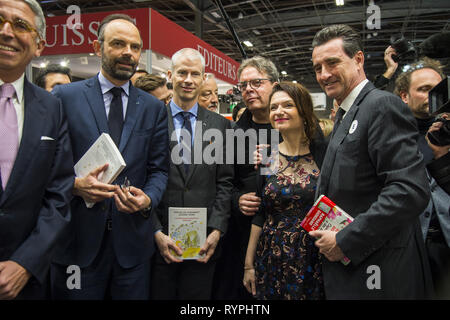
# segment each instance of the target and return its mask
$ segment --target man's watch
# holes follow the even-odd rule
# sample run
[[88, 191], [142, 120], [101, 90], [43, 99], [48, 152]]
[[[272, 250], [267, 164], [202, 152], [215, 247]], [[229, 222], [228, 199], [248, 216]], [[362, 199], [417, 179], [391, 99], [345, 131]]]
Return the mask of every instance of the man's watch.
[[145, 218], [149, 218], [152, 207], [152, 203], [149, 203], [151, 204], [147, 207], [139, 211], [141, 215]]

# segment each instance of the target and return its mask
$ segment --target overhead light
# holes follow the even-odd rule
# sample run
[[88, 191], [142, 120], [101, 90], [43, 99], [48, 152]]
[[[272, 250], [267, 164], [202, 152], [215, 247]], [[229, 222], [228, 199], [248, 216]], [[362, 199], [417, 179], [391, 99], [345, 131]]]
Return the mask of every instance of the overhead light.
[[283, 75], [287, 75], [287, 72], [285, 71], [281, 71], [282, 76]]
[[61, 66], [63, 67], [67, 67], [68, 65], [68, 61], [66, 60], [62, 60], [60, 63]]
[[248, 47], [253, 47], [253, 44], [249, 41], [247, 40], [242, 42]]
[[211, 15], [217, 19], [220, 19], [221, 17], [216, 11], [213, 11], [212, 10]]
[[291, 81], [294, 83], [297, 83], [297, 81], [295, 80]]
[[40, 68], [43, 68], [47, 67], [48, 63], [49, 62], [43, 62], [40, 64]]
[[261, 35], [261, 34], [257, 29], [253, 29], [252, 32], [256, 35]]
[[242, 12], [239, 12], [237, 19], [242, 19], [243, 17], [243, 16]]
[[336, 0], [336, 5], [339, 6], [343, 6], [344, 4], [344, 0]]

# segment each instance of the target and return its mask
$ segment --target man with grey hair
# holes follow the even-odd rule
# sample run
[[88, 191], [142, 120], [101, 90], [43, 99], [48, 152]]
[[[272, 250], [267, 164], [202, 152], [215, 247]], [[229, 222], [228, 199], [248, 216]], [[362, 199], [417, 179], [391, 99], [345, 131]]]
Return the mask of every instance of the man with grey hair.
[[[225, 156], [226, 144], [226, 130], [231, 128], [230, 120], [199, 106], [197, 102], [200, 90], [205, 79], [205, 62], [203, 56], [196, 50], [186, 47], [176, 52], [172, 57], [172, 65], [168, 73], [169, 79], [173, 84], [174, 95], [167, 108], [168, 113], [171, 156], [168, 185], [162, 201], [153, 217], [155, 240], [159, 250], [154, 256], [152, 268], [152, 298], [160, 300], [189, 299], [199, 299], [206, 300], [211, 299], [212, 281], [220, 249], [221, 236], [226, 232], [230, 210], [230, 201], [232, 189], [233, 166], [216, 160], [206, 162], [205, 151], [215, 140], [203, 141], [203, 134], [209, 132], [219, 133], [223, 137], [220, 153]], [[202, 257], [196, 260], [181, 260], [180, 256], [183, 252], [168, 235], [169, 207], [196, 208], [207, 208], [207, 234], [206, 241], [200, 244], [201, 248], [199, 253]], [[178, 151], [181, 144], [189, 147], [182, 149], [182, 163], [176, 163], [175, 158], [179, 157]]]
[[206, 78], [200, 90], [198, 101], [198, 104], [202, 107], [214, 112], [218, 113], [219, 111], [218, 90], [218, 86], [213, 73], [207, 73]]
[[47, 283], [49, 266], [54, 253], [54, 248], [66, 231], [70, 218], [69, 204], [72, 197], [71, 192], [74, 178], [73, 173], [72, 153], [69, 138], [67, 121], [59, 100], [46, 91], [30, 83], [25, 75], [25, 70], [33, 57], [38, 57], [44, 49], [45, 21], [39, 4], [35, 1], [0, 0], [0, 201], [0, 299], [46, 299], [48, 290]]
[[[319, 31], [313, 39], [312, 61], [317, 81], [328, 96], [334, 99], [340, 107], [336, 114], [335, 124], [321, 170], [315, 198], [324, 194], [355, 219], [341, 231], [312, 231], [309, 235], [317, 239], [315, 244], [323, 255], [323, 273], [326, 299], [424, 299], [431, 293], [429, 269], [418, 218], [428, 204], [430, 193], [422, 157], [418, 151], [417, 142], [418, 136], [415, 121], [409, 108], [396, 96], [388, 92], [376, 89], [366, 78], [364, 71], [364, 55], [359, 34], [348, 25], [332, 25]], [[346, 256], [351, 262], [347, 265], [340, 262]]]
[[[232, 213], [229, 230], [224, 239], [224, 254], [219, 268], [224, 268], [216, 272], [216, 299], [248, 299], [252, 298], [245, 289], [242, 283], [244, 271], [244, 261], [253, 217], [259, 208], [260, 198], [256, 193], [257, 185], [256, 172], [252, 163], [253, 154], [250, 154], [257, 144], [266, 144], [271, 142], [271, 126], [269, 118], [269, 98], [273, 87], [279, 79], [279, 73], [273, 62], [261, 56], [256, 56], [243, 61], [238, 70], [238, 88], [241, 92], [243, 100], [247, 108], [234, 127], [235, 130], [241, 130], [246, 134], [252, 130], [256, 133], [256, 137], [250, 134], [245, 140], [244, 145], [237, 145], [241, 142], [236, 139], [235, 162], [235, 175], [232, 202]], [[259, 141], [259, 133], [264, 130], [267, 134], [267, 141]], [[246, 152], [244, 162], [239, 163], [237, 158], [242, 151]], [[230, 269], [234, 272], [224, 272]]]
[[[131, 84], [130, 78], [135, 71], [141, 54], [142, 42], [139, 31], [131, 17], [123, 14], [114, 14], [106, 17], [99, 26], [99, 38], [93, 42], [94, 51], [101, 59], [101, 71], [92, 78], [57, 87], [52, 92], [60, 99], [68, 117], [75, 164], [82, 157], [102, 133], [108, 133], [126, 162], [126, 166], [112, 183], [103, 183], [99, 176], [109, 168], [107, 162], [84, 176], [76, 177], [73, 187], [74, 198], [71, 203], [72, 220], [65, 238], [59, 243], [52, 268], [52, 294], [55, 299], [85, 300], [120, 299], [144, 300], [149, 298], [150, 284], [150, 259], [154, 252], [153, 231], [150, 217], [161, 200], [167, 182], [168, 168], [168, 139], [167, 114], [162, 102]], [[81, 288], [74, 288], [67, 285], [68, 277], [67, 270], [72, 264], [79, 267]], [[86, 202], [94, 203], [93, 207], [87, 207]]]

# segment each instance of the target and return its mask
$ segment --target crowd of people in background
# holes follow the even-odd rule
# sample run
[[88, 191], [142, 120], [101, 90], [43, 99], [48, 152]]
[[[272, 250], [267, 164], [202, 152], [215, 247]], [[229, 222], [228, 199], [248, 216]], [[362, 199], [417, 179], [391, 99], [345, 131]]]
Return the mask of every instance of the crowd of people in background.
[[[255, 56], [242, 61], [237, 73], [242, 100], [232, 109], [232, 122], [221, 115], [217, 79], [205, 71], [205, 59], [196, 49], [184, 48], [173, 54], [167, 79], [138, 68], [142, 47], [141, 33], [132, 18], [123, 14], [108, 15], [100, 24], [92, 47], [102, 63], [95, 77], [74, 82], [69, 68], [51, 64], [39, 71], [33, 85], [25, 75], [26, 66], [43, 52], [45, 40], [45, 18], [37, 0], [0, 0], [0, 299], [125, 300], [229, 300], [420, 299], [450, 299], [450, 144], [438, 145], [429, 135], [441, 131], [450, 117], [430, 114], [428, 92], [446, 78], [441, 62], [422, 56], [401, 73], [392, 57], [397, 53], [390, 45], [385, 52], [386, 72], [373, 83], [367, 79], [364, 69], [365, 58], [360, 34], [348, 25], [330, 25], [319, 30], [313, 39], [311, 61], [318, 85], [333, 102], [328, 120], [317, 118], [309, 90], [300, 83], [281, 81], [276, 65], [265, 57]], [[207, 234], [197, 260], [181, 260], [182, 250], [168, 233], [170, 208], [207, 208]], [[83, 177], [76, 176], [72, 168], [103, 132], [109, 133], [127, 165], [113, 183], [101, 182], [100, 176], [109, 168], [106, 163]], [[299, 225], [320, 195], [325, 195], [355, 219], [342, 230], [306, 231]], [[246, 138], [234, 143], [233, 163], [196, 161], [193, 154], [210, 149], [215, 141], [205, 141], [198, 133], [212, 129], [225, 137], [218, 151], [225, 153], [227, 131], [243, 132]], [[79, 269], [81, 288], [68, 287], [68, 267], [76, 265]], [[372, 287], [368, 286], [368, 268], [376, 266], [381, 276]], [[176, 163], [170, 155], [183, 144], [180, 163]], [[86, 202], [96, 203], [88, 209]], [[350, 263], [340, 263], [345, 257]]]

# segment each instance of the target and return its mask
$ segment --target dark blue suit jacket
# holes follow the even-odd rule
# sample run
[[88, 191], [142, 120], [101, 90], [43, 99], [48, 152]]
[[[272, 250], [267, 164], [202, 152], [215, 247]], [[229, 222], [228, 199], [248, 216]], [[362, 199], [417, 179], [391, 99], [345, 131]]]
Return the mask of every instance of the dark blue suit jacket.
[[56, 244], [68, 225], [70, 220], [69, 204], [71, 199], [74, 178], [72, 158], [67, 123], [60, 102], [46, 91], [24, 80], [24, 118], [23, 133], [15, 163], [5, 190], [0, 186], [0, 261], [13, 260], [28, 270], [33, 276], [29, 283], [37, 280], [42, 284], [46, 276]]
[[[90, 265], [99, 252], [106, 225], [108, 211], [112, 210], [113, 238], [114, 248], [119, 264], [125, 268], [133, 267], [150, 258], [154, 251], [153, 232], [151, 221], [138, 213], [130, 214], [119, 212], [116, 207], [113, 198], [97, 203], [89, 210], [81, 197], [75, 196], [71, 204], [73, 219], [65, 243], [59, 249], [55, 262], [64, 265], [76, 264], [82, 268]], [[163, 103], [147, 93], [130, 85], [129, 98], [119, 149], [126, 163], [125, 168], [113, 184], [121, 184], [126, 176], [132, 185], [143, 190], [151, 198], [153, 208], [157, 208], [166, 187], [168, 172], [168, 136], [167, 113]], [[52, 92], [61, 100], [68, 117], [70, 137], [74, 155], [74, 163], [76, 163], [101, 134], [109, 131], [103, 98], [97, 76], [86, 80], [56, 87]]]

